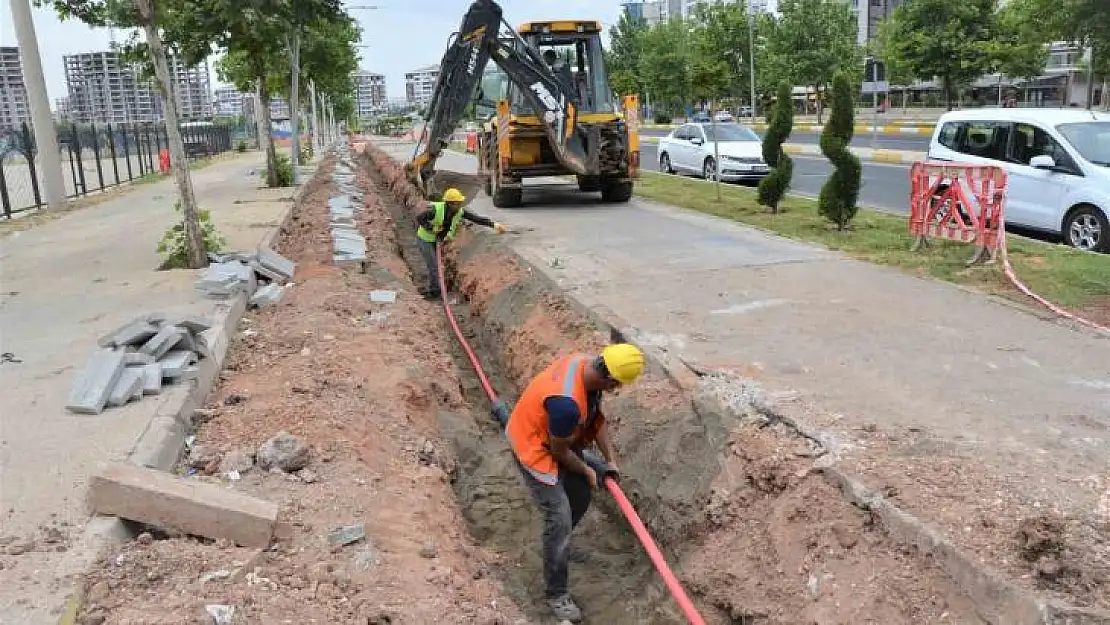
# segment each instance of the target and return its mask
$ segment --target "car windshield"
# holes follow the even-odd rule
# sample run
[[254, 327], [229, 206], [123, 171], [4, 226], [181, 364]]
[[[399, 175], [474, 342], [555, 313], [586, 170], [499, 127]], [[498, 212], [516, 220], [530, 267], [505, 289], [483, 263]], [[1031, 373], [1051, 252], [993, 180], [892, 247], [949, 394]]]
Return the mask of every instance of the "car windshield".
[[1110, 121], [1093, 121], [1085, 122], [1061, 124], [1056, 127], [1058, 131], [1084, 158], [1093, 164], [1110, 167]]
[[708, 141], [714, 141], [714, 131], [721, 142], [760, 141], [760, 137], [751, 130], [743, 126], [737, 125], [717, 125], [716, 128], [707, 125], [703, 127]]

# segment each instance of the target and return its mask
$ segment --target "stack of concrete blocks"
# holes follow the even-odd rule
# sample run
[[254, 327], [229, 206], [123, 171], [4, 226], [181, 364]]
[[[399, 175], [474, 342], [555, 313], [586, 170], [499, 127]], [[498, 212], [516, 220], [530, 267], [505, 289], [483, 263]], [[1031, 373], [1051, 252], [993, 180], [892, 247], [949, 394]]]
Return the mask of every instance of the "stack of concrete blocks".
[[344, 142], [336, 148], [337, 161], [332, 173], [333, 183], [336, 194], [328, 199], [333, 245], [333, 260], [337, 265], [358, 264], [366, 260], [366, 241], [361, 233], [356, 220], [356, 206], [362, 202], [363, 197], [356, 187], [349, 146]]
[[145, 395], [160, 394], [163, 385], [192, 377], [198, 370], [196, 364], [211, 354], [202, 333], [211, 326], [206, 320], [190, 317], [172, 318], [160, 313], [153, 313], [135, 319], [101, 338], [98, 342], [99, 348], [92, 356], [83, 371], [75, 378], [66, 409], [77, 414], [99, 414], [108, 406], [122, 406]]
[[284, 294], [285, 285], [294, 275], [296, 266], [294, 262], [267, 248], [262, 248], [254, 253], [234, 253], [223, 255], [209, 254], [210, 265], [194, 285], [207, 297], [213, 299], [228, 299], [241, 292], [247, 294], [250, 307], [261, 307], [278, 303]]

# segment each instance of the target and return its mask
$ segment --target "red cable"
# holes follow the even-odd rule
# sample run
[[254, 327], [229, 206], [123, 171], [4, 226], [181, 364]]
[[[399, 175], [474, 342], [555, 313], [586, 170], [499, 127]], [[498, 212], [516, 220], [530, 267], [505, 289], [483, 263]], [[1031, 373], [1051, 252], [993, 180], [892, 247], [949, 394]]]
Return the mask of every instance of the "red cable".
[[[691, 625], [705, 625], [705, 622], [687, 595], [631, 503], [620, 488], [616, 481], [611, 478], [605, 478], [604, 483], [620, 509], [628, 521], [671, 594]], [[476, 355], [466, 340], [448, 303], [441, 244], [436, 244], [436, 257], [438, 272], [438, 280], [443, 307], [450, 325], [466, 354], [482, 386], [491, 402], [497, 401], [497, 396]]]

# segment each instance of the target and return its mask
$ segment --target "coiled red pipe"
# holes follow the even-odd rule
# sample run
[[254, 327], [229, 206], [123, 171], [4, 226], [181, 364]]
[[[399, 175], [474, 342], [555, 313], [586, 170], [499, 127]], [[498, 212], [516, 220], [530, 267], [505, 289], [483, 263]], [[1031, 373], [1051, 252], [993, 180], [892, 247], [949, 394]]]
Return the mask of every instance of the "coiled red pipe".
[[[631, 526], [679, 608], [691, 625], [705, 625], [704, 620], [686, 593], [631, 503], [620, 488], [616, 480], [606, 476], [604, 484]], [[465, 338], [448, 302], [442, 251], [442, 245], [437, 243], [436, 250], [439, 284], [443, 309], [450, 325], [465, 353], [490, 401], [496, 403], [498, 398], [477, 356]]]

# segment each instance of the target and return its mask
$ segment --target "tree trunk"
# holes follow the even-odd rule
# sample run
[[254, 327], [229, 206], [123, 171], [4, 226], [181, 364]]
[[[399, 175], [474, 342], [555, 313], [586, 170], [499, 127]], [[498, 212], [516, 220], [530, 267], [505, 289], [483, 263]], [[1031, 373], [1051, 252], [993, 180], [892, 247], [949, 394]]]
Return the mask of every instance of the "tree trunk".
[[291, 145], [293, 172], [293, 184], [297, 184], [298, 175], [297, 168], [300, 164], [299, 113], [300, 109], [299, 88], [299, 60], [300, 38], [299, 29], [293, 33], [291, 40], [291, 74], [292, 80], [290, 100]]
[[161, 85], [164, 97], [165, 123], [172, 170], [177, 184], [183, 215], [188, 268], [201, 268], [207, 265], [207, 259], [197, 206], [188, 166], [183, 139], [180, 130], [174, 87], [168, 63], [156, 22], [153, 0], [135, 0], [135, 5], [139, 13], [157, 77]]
[[260, 85], [256, 84], [254, 96], [255, 100], [254, 118], [256, 137], [257, 149], [265, 154], [267, 150], [264, 136], [270, 135], [265, 130], [263, 126], [263, 118], [262, 114], [263, 100]]
[[265, 76], [261, 74], [257, 79], [259, 85], [261, 122], [264, 129], [263, 134], [264, 148], [266, 152], [267, 166], [267, 186], [272, 187], [277, 187], [279, 182], [277, 176], [277, 154], [272, 135], [272, 125], [270, 113], [270, 98]]
[[817, 125], [821, 125], [823, 122], [823, 114], [824, 110], [823, 103], [821, 97], [821, 93], [820, 86], [815, 85], [815, 93], [814, 91], [816, 109], [817, 117]]

